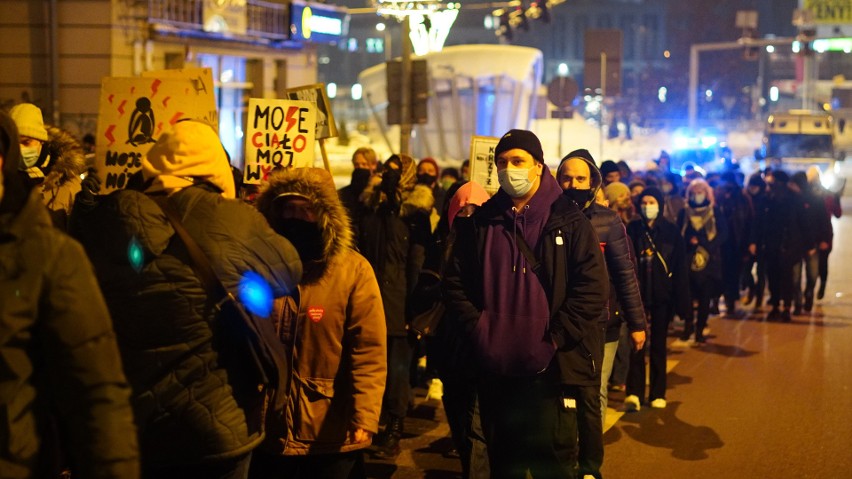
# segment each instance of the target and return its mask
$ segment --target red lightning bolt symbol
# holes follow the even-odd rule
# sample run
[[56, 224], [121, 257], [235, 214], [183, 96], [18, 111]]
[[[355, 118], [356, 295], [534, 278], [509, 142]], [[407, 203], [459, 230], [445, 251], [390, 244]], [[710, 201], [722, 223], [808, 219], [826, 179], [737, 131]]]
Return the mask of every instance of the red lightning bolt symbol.
[[115, 141], [115, 139], [112, 132], [115, 128], [115, 125], [109, 125], [106, 130], [104, 134], [105, 138], [106, 138], [110, 141], [109, 142], [108, 146], [112, 146]]
[[128, 100], [123, 100], [119, 106], [118, 105], [118, 110], [122, 116], [125, 112], [124, 106], [126, 105], [127, 101]]
[[169, 120], [169, 124], [172, 125], [173, 125], [180, 120], [183, 114], [182, 112], [178, 112]]
[[298, 111], [300, 107], [291, 106], [288, 110], [286, 117], [287, 125], [286, 131], [290, 131], [297, 122], [297, 121], [294, 117]]
[[168, 96], [164, 98], [162, 102], [164, 108], [168, 108], [167, 104], [171, 97], [169, 96]]
[[152, 82], [151, 87], [152, 93], [151, 97], [155, 96], [161, 83], [162, 83], [160, 79], [156, 79]]
[[157, 125], [157, 128], [156, 135], [159, 136], [161, 132], [163, 127], [163, 123], [161, 122], [160, 121]]
[[108, 100], [111, 105], [115, 96], [114, 94], [110, 94], [108, 97]]

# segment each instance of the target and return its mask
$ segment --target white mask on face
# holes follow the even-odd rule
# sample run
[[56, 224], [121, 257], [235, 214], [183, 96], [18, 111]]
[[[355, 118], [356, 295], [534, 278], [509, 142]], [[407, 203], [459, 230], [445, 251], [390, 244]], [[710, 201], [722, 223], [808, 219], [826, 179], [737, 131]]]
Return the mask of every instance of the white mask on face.
[[655, 220], [659, 213], [659, 205], [655, 204], [647, 204], [641, 206], [642, 212], [646, 219], [651, 220]]
[[41, 148], [37, 146], [35, 147], [22, 147], [20, 148], [22, 157], [21, 161], [25, 169], [35, 166], [38, 162], [41, 152]]
[[693, 195], [693, 200], [696, 205], [702, 205], [706, 201], [707, 197], [705, 193], [697, 193]]
[[534, 181], [529, 179], [529, 174], [535, 167], [528, 169], [515, 169], [507, 168], [498, 172], [498, 181], [502, 189], [510, 196], [514, 198], [518, 198], [522, 197], [529, 192], [533, 185]]

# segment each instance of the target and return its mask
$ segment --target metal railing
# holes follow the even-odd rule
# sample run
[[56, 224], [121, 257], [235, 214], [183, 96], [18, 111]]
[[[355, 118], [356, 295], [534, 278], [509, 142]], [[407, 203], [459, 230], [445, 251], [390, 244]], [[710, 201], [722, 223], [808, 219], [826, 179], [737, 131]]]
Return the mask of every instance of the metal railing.
[[[247, 24], [246, 35], [257, 39], [272, 40], [286, 40], [290, 37], [289, 27], [290, 23], [289, 12], [289, 5], [259, 0], [247, 0], [246, 4], [247, 14]], [[178, 28], [203, 32], [203, 8], [204, 0], [148, 0], [148, 23], [155, 24], [165, 24]]]

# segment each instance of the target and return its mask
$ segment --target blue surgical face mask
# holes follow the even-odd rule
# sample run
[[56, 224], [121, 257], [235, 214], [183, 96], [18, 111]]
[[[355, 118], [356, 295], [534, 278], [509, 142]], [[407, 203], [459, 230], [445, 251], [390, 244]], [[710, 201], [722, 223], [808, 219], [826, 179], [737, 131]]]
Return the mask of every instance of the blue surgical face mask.
[[534, 180], [529, 180], [529, 174], [535, 167], [528, 169], [517, 169], [507, 168], [498, 172], [498, 181], [502, 189], [510, 196], [514, 198], [520, 198], [527, 194], [533, 186]]
[[37, 146], [35, 147], [25, 147], [21, 146], [21, 153], [22, 157], [21, 161], [25, 169], [33, 167], [37, 165], [41, 152], [41, 148]]

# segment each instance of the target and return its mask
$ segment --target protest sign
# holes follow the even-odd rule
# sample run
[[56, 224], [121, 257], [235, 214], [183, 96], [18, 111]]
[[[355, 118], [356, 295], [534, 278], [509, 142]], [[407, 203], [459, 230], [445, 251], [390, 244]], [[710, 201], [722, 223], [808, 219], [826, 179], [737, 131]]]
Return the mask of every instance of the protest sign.
[[196, 118], [208, 120], [217, 117], [212, 84], [200, 84], [188, 77], [167, 73], [162, 76], [131, 78], [104, 77], [101, 85], [95, 165], [101, 184], [101, 193], [105, 194], [125, 187], [130, 177], [140, 169], [144, 156], [162, 133], [181, 119]]
[[497, 145], [500, 139], [495, 137], [475, 136], [471, 136], [470, 161], [470, 179], [483, 187], [489, 195], [495, 194], [499, 189], [499, 184], [497, 174], [497, 169], [494, 161], [495, 157], [494, 153]]
[[264, 182], [274, 167], [311, 167], [315, 156], [316, 120], [316, 103], [290, 100], [250, 98], [247, 117], [244, 183], [251, 184], [259, 184]]
[[325, 84], [313, 84], [286, 89], [285, 93], [290, 100], [298, 100], [316, 102], [316, 139], [319, 140], [338, 136], [329, 100], [326, 93]]
[[218, 132], [219, 127], [218, 112], [215, 97], [212, 69], [208, 67], [186, 67], [188, 68], [142, 72], [141, 76], [146, 77], [188, 79], [199, 98], [195, 110], [190, 118], [202, 120], [209, 124]]

